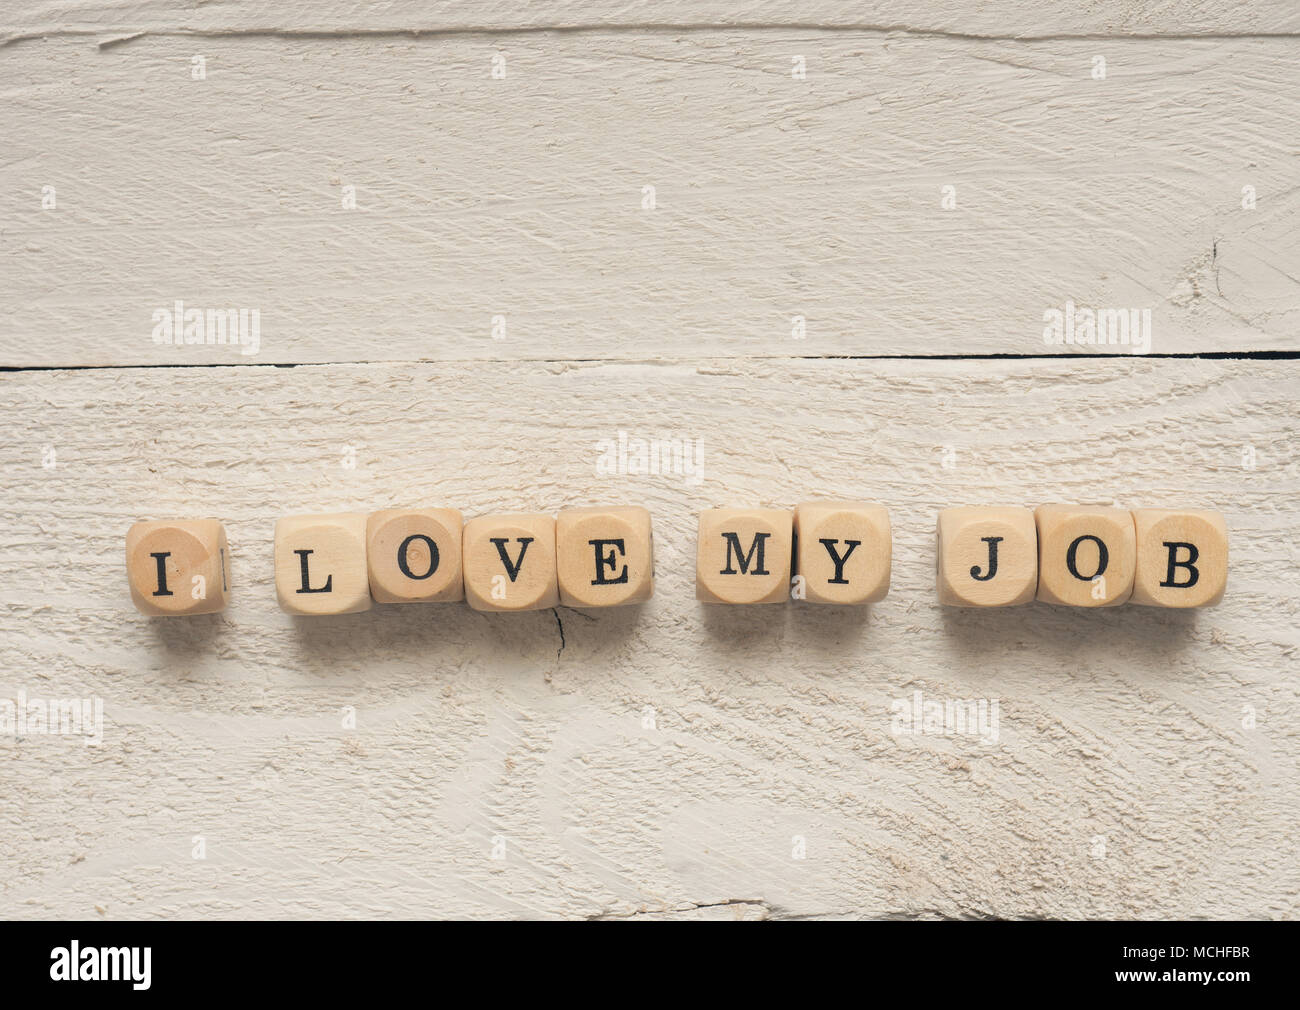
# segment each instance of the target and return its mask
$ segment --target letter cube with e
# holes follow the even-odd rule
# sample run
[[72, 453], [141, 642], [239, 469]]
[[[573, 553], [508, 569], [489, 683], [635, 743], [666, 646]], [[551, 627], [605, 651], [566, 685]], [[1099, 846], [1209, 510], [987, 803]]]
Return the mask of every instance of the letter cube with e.
[[828, 604], [864, 604], [879, 601], [887, 595], [890, 582], [892, 543], [888, 510], [884, 507], [856, 501], [814, 501], [801, 504], [794, 509], [795, 574], [803, 580], [804, 597], [808, 602]]
[[1225, 518], [1217, 511], [1197, 510], [1138, 509], [1133, 511], [1137, 549], [1137, 570], [1131, 602], [1136, 604], [1172, 608], [1212, 606], [1220, 602], [1226, 588], [1228, 561], [1228, 540]]
[[137, 522], [130, 527], [126, 540], [126, 563], [132, 600], [139, 611], [150, 616], [185, 616], [215, 613], [226, 609], [230, 591], [230, 555], [223, 524], [216, 519]]
[[375, 601], [382, 603], [448, 602], [464, 600], [461, 554], [462, 550], [463, 517], [456, 509], [388, 509], [371, 513], [367, 521], [367, 560], [370, 594]]
[[560, 604], [571, 607], [611, 607], [644, 602], [653, 594], [653, 549], [651, 515], [646, 509], [635, 506], [566, 509], [558, 514], [556, 522], [556, 552]]
[[940, 603], [951, 606], [990, 607], [1017, 605], [1032, 601], [1037, 590], [1038, 572], [1037, 540], [1034, 513], [1028, 508], [1000, 507], [957, 507], [940, 510], [937, 527], [937, 584]]
[[463, 558], [465, 599], [474, 610], [510, 612], [549, 609], [559, 603], [556, 561], [556, 521], [552, 516], [540, 514], [506, 514], [477, 517], [466, 522], [463, 533]]
[[285, 516], [276, 522], [274, 537], [274, 562], [277, 599], [282, 609], [294, 615], [339, 615], [369, 610], [372, 605], [368, 581], [366, 550], [366, 515], [360, 513]]
[[1081, 607], [1109, 607], [1126, 603], [1132, 594], [1136, 565], [1136, 545], [1133, 517], [1131, 511], [1113, 508], [1065, 505], [1044, 505], [1035, 510], [1039, 557], [1037, 600], [1042, 602]]
[[703, 511], [699, 518], [696, 595], [703, 602], [729, 604], [760, 604], [785, 602], [789, 597], [792, 559], [793, 513], [787, 510], [755, 508], [716, 508]]

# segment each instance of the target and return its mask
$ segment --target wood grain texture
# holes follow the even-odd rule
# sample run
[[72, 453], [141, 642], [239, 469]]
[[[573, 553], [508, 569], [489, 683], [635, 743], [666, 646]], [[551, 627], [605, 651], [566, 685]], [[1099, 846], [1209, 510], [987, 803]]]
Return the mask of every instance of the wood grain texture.
[[[1083, 361], [739, 361], [722, 359], [659, 362], [393, 364], [17, 373], [6, 378], [0, 405], [0, 696], [102, 697], [105, 741], [0, 737], [0, 914], [7, 916], [588, 916], [592, 917], [987, 916], [1291, 916], [1300, 912], [1298, 610], [1295, 362], [1107, 359]], [[460, 605], [378, 606], [370, 613], [297, 621], [275, 607], [271, 535], [277, 516], [414, 502], [460, 506], [467, 515], [623, 501], [647, 504], [655, 518], [657, 593], [644, 607], [490, 615]], [[1226, 513], [1234, 562], [1223, 605], [1207, 612], [1029, 606], [981, 614], [938, 607], [934, 589], [934, 518], [945, 504], [1049, 502], [1206, 506]], [[696, 514], [705, 507], [747, 503], [786, 507], [816, 496], [866, 498], [890, 506], [896, 547], [890, 597], [868, 610], [815, 607], [706, 608], [692, 598]], [[224, 615], [151, 622], [130, 608], [121, 540], [134, 519], [192, 513], [223, 518], [233, 551], [235, 598]], [[894, 734], [890, 704], [921, 690], [929, 698], [999, 700], [999, 740]], [[600, 443], [622, 430], [640, 438], [701, 439], [702, 479], [600, 472]]]

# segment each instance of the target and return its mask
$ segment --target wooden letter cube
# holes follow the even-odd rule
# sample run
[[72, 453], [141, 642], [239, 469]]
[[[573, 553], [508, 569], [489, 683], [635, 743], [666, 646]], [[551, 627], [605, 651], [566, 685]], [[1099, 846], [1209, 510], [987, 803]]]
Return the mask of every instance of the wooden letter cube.
[[389, 509], [371, 513], [367, 521], [367, 559], [370, 593], [374, 600], [381, 603], [449, 602], [465, 599], [461, 562], [463, 522], [461, 513], [453, 509]]
[[1044, 505], [1035, 510], [1039, 554], [1038, 601], [1080, 607], [1107, 607], [1125, 604], [1132, 594], [1136, 565], [1136, 543], [1132, 512], [1114, 508], [1062, 505]]
[[879, 601], [887, 595], [890, 582], [892, 543], [888, 510], [880, 506], [854, 501], [815, 501], [798, 505], [794, 511], [795, 573], [803, 578], [805, 598], [808, 602], [830, 604], [863, 604]]
[[370, 610], [372, 603], [369, 592], [366, 552], [366, 515], [358, 513], [282, 517], [276, 522], [274, 538], [275, 584], [279, 606], [288, 613], [299, 615], [336, 615]]
[[1033, 599], [1037, 590], [1038, 567], [1036, 530], [1033, 512], [1027, 508], [1001, 507], [957, 507], [941, 510], [938, 519], [937, 571], [938, 596], [941, 603], [949, 606], [992, 607], [1023, 604]]
[[1213, 606], [1220, 602], [1226, 587], [1228, 560], [1228, 544], [1226, 524], [1221, 512], [1202, 510], [1137, 509], [1133, 511], [1137, 548], [1137, 569], [1131, 603], [1171, 608]]
[[779, 603], [789, 599], [792, 557], [793, 514], [786, 510], [755, 508], [717, 508], [701, 512], [699, 520], [696, 596], [698, 600], [710, 603], [741, 604]]
[[137, 522], [130, 527], [126, 540], [126, 563], [132, 600], [139, 611], [150, 616], [184, 616], [214, 613], [226, 609], [230, 591], [230, 555], [223, 523], [213, 519]]
[[573, 508], [561, 511], [556, 519], [556, 552], [560, 604], [570, 607], [607, 607], [638, 603], [649, 599], [653, 592], [653, 550], [651, 516], [646, 509], [634, 506], [620, 507]]
[[470, 608], [481, 611], [527, 611], [553, 608], [559, 603], [556, 561], [556, 520], [545, 514], [505, 514], [473, 518], [466, 523], [463, 532], [463, 557], [465, 596]]

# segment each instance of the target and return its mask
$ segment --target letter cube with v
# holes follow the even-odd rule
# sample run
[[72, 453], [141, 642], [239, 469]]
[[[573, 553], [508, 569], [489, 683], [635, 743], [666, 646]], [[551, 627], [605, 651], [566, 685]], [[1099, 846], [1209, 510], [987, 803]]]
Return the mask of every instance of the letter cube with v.
[[795, 574], [803, 579], [804, 599], [812, 603], [835, 604], [865, 604], [885, 599], [890, 585], [892, 542], [888, 511], [884, 507], [856, 501], [815, 501], [801, 504], [794, 510]]
[[697, 599], [707, 603], [740, 604], [780, 603], [789, 599], [792, 558], [793, 513], [786, 510], [754, 508], [720, 508], [703, 511], [699, 519], [696, 592]]
[[506, 514], [479, 517], [469, 520], [464, 526], [462, 555], [466, 601], [474, 610], [510, 612], [549, 609], [559, 604], [556, 559], [556, 522], [552, 516], [540, 514]]
[[228, 603], [230, 588], [230, 554], [223, 525], [214, 519], [137, 522], [130, 527], [126, 540], [126, 563], [132, 600], [139, 611], [150, 616], [187, 616], [213, 613], [223, 611]]
[[367, 561], [370, 591], [374, 601], [382, 603], [450, 602], [463, 600], [462, 549], [463, 517], [456, 509], [388, 509], [372, 513], [367, 520]]
[[1002, 507], [957, 507], [940, 510], [937, 527], [937, 586], [940, 603], [952, 606], [993, 607], [1023, 604], [1034, 599], [1038, 580], [1038, 553], [1034, 513], [1028, 508]]
[[1213, 606], [1219, 603], [1225, 591], [1228, 565], [1228, 540], [1225, 520], [1220, 512], [1201, 510], [1138, 509], [1133, 511], [1137, 548], [1137, 570], [1131, 603], [1170, 608]]
[[1039, 575], [1037, 599], [1042, 602], [1081, 607], [1107, 607], [1125, 604], [1131, 596], [1136, 568], [1136, 547], [1133, 516], [1130, 511], [1112, 508], [1065, 505], [1044, 505], [1035, 510], [1039, 556]]
[[366, 515], [359, 513], [286, 516], [276, 522], [274, 537], [274, 562], [277, 599], [282, 610], [295, 615], [338, 615], [370, 610], [372, 604], [368, 581], [366, 547]]
[[573, 508], [561, 511], [556, 519], [556, 550], [560, 604], [571, 607], [611, 607], [644, 602], [653, 594], [653, 549], [651, 515], [646, 509], [635, 506], [616, 507]]

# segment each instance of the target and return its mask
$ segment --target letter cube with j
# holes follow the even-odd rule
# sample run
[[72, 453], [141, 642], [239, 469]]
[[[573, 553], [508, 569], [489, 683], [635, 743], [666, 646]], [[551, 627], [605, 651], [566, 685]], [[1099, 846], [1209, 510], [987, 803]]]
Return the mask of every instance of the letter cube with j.
[[789, 598], [792, 558], [793, 513], [787, 510], [755, 508], [718, 508], [702, 511], [699, 519], [696, 594], [698, 600], [710, 603], [737, 604], [783, 603]]
[[367, 520], [367, 558], [370, 592], [373, 600], [382, 603], [447, 602], [463, 600], [462, 551], [463, 517], [456, 509], [388, 509], [372, 513]]
[[527, 611], [553, 608], [559, 603], [556, 560], [556, 521], [552, 516], [540, 514], [506, 514], [477, 517], [466, 522], [463, 533], [463, 558], [465, 598], [471, 608], [481, 611]]
[[230, 593], [230, 554], [223, 525], [216, 519], [137, 522], [129, 528], [126, 540], [126, 563], [132, 600], [139, 611], [150, 616], [185, 616], [215, 613], [225, 609]]
[[890, 583], [892, 543], [888, 510], [884, 507], [856, 501], [816, 501], [800, 504], [794, 511], [795, 573], [803, 582], [804, 600], [814, 603], [855, 605], [879, 601], [887, 595]]
[[1136, 565], [1136, 546], [1133, 517], [1131, 511], [1113, 508], [1065, 505], [1044, 505], [1035, 510], [1039, 557], [1039, 568], [1037, 598], [1040, 602], [1081, 607], [1109, 607], [1126, 603], [1132, 594]]
[[937, 584], [939, 600], [943, 605], [973, 607], [993, 607], [1023, 604], [1034, 599], [1038, 580], [1038, 557], [1036, 528], [1033, 511], [1027, 508], [1001, 507], [954, 507], [939, 512], [937, 527]]
[[282, 609], [294, 615], [339, 615], [369, 610], [372, 605], [368, 581], [366, 549], [366, 515], [359, 513], [286, 516], [276, 522], [274, 537], [274, 562], [277, 599]]
[[1138, 509], [1133, 511], [1137, 549], [1137, 570], [1131, 603], [1170, 608], [1213, 606], [1219, 603], [1225, 593], [1228, 567], [1228, 540], [1225, 520], [1220, 512], [1201, 510]]
[[566, 509], [558, 514], [556, 522], [556, 550], [560, 604], [571, 607], [609, 607], [640, 603], [650, 598], [653, 592], [653, 547], [651, 517], [647, 509], [635, 506]]

